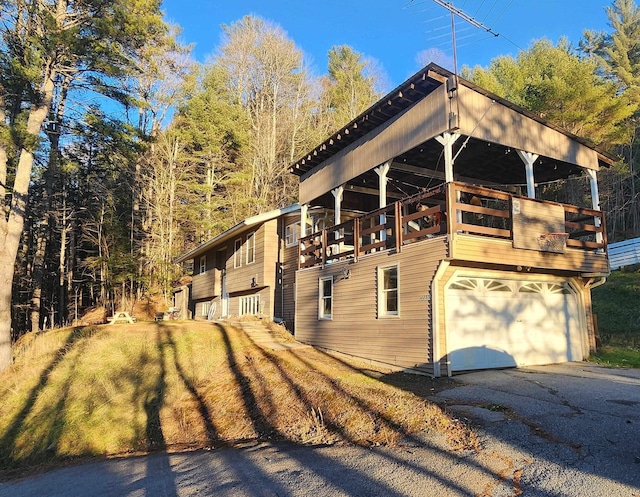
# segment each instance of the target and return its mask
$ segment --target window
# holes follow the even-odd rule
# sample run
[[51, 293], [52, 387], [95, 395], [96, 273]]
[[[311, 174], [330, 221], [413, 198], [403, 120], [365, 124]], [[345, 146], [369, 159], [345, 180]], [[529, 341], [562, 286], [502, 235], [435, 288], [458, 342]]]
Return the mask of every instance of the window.
[[300, 222], [297, 222], [286, 226], [285, 231], [285, 239], [287, 247], [295, 245], [298, 241], [300, 233]]
[[247, 235], [246, 238], [246, 264], [250, 264], [255, 262], [255, 232]]
[[389, 316], [399, 316], [398, 274], [398, 266], [378, 268], [378, 317]]
[[201, 316], [205, 317], [209, 317], [208, 316], [211, 306], [211, 302], [204, 302], [202, 303], [201, 312]]
[[235, 240], [234, 247], [234, 268], [236, 268], [241, 267], [242, 263], [242, 238]]
[[205, 272], [206, 270], [206, 255], [204, 255], [200, 257], [199, 264], [199, 274], [201, 274]]
[[252, 296], [239, 297], [239, 316], [250, 315], [260, 315], [260, 295], [250, 295]]
[[319, 278], [319, 319], [332, 319], [333, 286], [333, 277]]

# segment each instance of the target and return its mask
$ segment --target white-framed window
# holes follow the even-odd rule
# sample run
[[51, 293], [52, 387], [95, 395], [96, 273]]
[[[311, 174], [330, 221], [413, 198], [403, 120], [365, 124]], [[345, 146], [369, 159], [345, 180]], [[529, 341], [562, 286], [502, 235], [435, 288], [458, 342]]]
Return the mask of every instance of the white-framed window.
[[203, 302], [201, 306], [201, 316], [204, 317], [208, 317], [209, 312], [211, 307], [211, 302], [207, 301], [209, 302]]
[[290, 224], [285, 227], [285, 238], [286, 246], [289, 247], [295, 245], [298, 241], [300, 234], [300, 230], [301, 226], [300, 222]]
[[378, 317], [395, 316], [399, 316], [399, 270], [397, 265], [381, 267], [378, 268]]
[[250, 264], [255, 262], [255, 232], [246, 235], [246, 264]]
[[234, 245], [234, 268], [238, 268], [241, 267], [242, 263], [242, 238], [240, 238], [235, 240]]
[[258, 294], [256, 295], [245, 296], [239, 298], [239, 316], [250, 315], [260, 315], [260, 295]]
[[206, 255], [204, 255], [200, 257], [199, 262], [199, 274], [201, 274], [205, 272], [206, 270]]
[[333, 299], [333, 278], [331, 275], [330, 277], [319, 278], [319, 319], [332, 319]]

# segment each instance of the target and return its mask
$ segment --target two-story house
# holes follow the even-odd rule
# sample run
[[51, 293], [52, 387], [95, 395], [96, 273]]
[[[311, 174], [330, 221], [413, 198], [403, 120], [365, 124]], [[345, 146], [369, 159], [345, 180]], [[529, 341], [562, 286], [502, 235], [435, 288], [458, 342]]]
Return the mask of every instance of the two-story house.
[[[424, 68], [293, 164], [290, 170], [300, 177], [299, 198], [302, 220], [310, 209], [326, 209], [334, 214], [333, 225], [312, 233], [302, 230], [300, 242], [300, 259], [296, 279], [296, 338], [302, 342], [401, 368], [417, 370], [437, 376], [465, 370], [508, 367], [583, 360], [595, 346], [595, 330], [591, 312], [591, 288], [601, 283], [609, 272], [603, 214], [599, 205], [597, 171], [614, 161], [584, 140], [546, 123], [542, 119], [432, 64]], [[582, 205], [570, 205], [543, 199], [549, 186], [569, 177], [579, 177], [584, 184]], [[369, 211], [351, 220], [341, 216], [344, 209]]]
[[[609, 271], [604, 220], [599, 204], [597, 170], [615, 161], [584, 140], [551, 125], [538, 117], [431, 63], [295, 162], [290, 171], [300, 177], [299, 204], [253, 217], [180, 257], [177, 262], [194, 259], [192, 291], [196, 317], [214, 318], [252, 314], [283, 320], [299, 341], [399, 368], [441, 376], [464, 370], [532, 365], [585, 359], [595, 346], [595, 326], [591, 311], [591, 288], [602, 283]], [[576, 206], [545, 199], [550, 186], [568, 178], [581, 178], [585, 193]]]
[[294, 280], [297, 267], [298, 238], [300, 231], [300, 208], [298, 203], [290, 206], [247, 218], [242, 222], [179, 257], [176, 263], [193, 260], [193, 277], [190, 290], [189, 305], [195, 319], [215, 319], [253, 315], [265, 317], [293, 326], [294, 314]]

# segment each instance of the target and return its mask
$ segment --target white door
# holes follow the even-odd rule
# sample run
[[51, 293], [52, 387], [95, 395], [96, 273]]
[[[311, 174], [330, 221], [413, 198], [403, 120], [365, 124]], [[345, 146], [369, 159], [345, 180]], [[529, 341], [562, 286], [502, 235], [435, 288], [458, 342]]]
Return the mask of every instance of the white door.
[[452, 371], [508, 367], [557, 363], [583, 359], [580, 308], [577, 295], [565, 281], [521, 281], [496, 278], [484, 278], [455, 276], [447, 288], [445, 304], [446, 310], [447, 348]]

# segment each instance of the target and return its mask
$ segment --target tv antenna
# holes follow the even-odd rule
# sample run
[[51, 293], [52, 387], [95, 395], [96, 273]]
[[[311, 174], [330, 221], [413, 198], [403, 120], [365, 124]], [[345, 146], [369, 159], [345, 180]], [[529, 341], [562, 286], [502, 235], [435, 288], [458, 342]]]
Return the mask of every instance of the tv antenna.
[[486, 26], [472, 17], [468, 15], [463, 11], [455, 7], [452, 2], [448, 2], [443, 0], [432, 0], [437, 4], [448, 10], [451, 14], [452, 43], [454, 64], [454, 74], [457, 80], [457, 53], [456, 46], [455, 23], [455, 15], [456, 15], [473, 26], [481, 29], [491, 34], [495, 37], [499, 37], [499, 34], [492, 31], [492, 29]]

